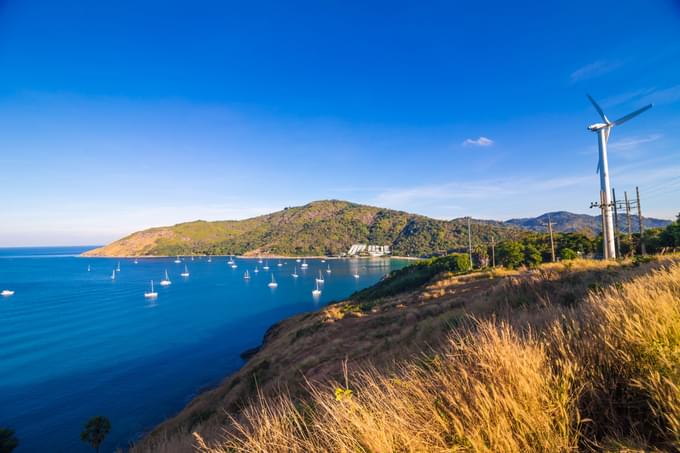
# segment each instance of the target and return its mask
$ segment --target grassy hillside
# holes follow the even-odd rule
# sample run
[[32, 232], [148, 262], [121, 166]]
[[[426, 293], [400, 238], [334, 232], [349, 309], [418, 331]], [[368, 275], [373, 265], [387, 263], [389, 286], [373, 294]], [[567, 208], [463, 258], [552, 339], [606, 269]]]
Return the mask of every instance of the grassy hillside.
[[613, 263], [579, 260], [518, 271], [495, 270], [469, 274], [453, 272], [458, 266], [448, 262], [444, 271], [436, 259], [412, 271], [396, 273], [370, 290], [314, 313], [293, 317], [271, 328], [260, 351], [243, 368], [217, 388], [194, 399], [180, 414], [164, 423], [132, 449], [136, 451], [190, 452], [196, 450], [219, 452], [329, 452], [344, 451], [389, 452], [486, 451], [490, 452], [647, 449], [674, 450], [680, 443], [680, 258], [676, 255], [662, 261]]
[[[313, 202], [304, 206], [288, 208], [282, 211], [241, 221], [191, 222], [168, 227], [155, 228], [135, 233], [104, 247], [85, 253], [91, 256], [122, 256], [210, 254], [222, 254], [253, 255], [257, 254], [290, 255], [336, 255], [347, 251], [352, 243], [365, 243], [391, 245], [394, 253], [399, 255], [424, 256], [464, 247], [467, 243], [467, 233], [466, 224], [463, 220], [443, 221], [404, 212], [356, 204], [343, 201], [332, 200]], [[517, 237], [522, 233], [518, 229], [491, 222], [478, 222], [471, 226], [475, 241], [489, 242], [492, 237], [498, 240]]]

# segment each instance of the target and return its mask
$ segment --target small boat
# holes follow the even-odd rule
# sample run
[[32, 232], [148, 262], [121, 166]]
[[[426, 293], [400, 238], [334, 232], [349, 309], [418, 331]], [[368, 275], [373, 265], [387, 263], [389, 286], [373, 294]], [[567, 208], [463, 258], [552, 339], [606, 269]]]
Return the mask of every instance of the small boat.
[[234, 269], [238, 268], [237, 267], [237, 266], [234, 262], [232, 265], [231, 263], [231, 268]]
[[248, 270], [246, 270], [244, 274], [244, 278], [245, 280], [249, 280], [250, 278], [250, 276]]
[[111, 276], [111, 279], [114, 280], [116, 279], [116, 270], [114, 269]]
[[134, 264], [138, 264], [138, 260], [136, 258], [133, 262]]
[[325, 263], [326, 261], [327, 260], [323, 259], [322, 258], [321, 263]]
[[301, 259], [297, 258], [296, 261], [298, 263], [302, 262], [301, 261]]
[[120, 266], [120, 262], [118, 262], [117, 265], [116, 272], [120, 272], [121, 270]]
[[304, 260], [303, 261], [301, 265], [301, 268], [307, 268], [308, 266], [307, 262], [306, 264], [306, 259]]
[[227, 264], [232, 265], [234, 264], [234, 261], [232, 256], [230, 255], [229, 259], [227, 263]]
[[164, 279], [160, 281], [160, 285], [163, 286], [167, 286], [171, 285], [172, 282], [170, 280], [166, 269], [165, 271], [165, 277]]
[[14, 295], [15, 292], [12, 290], [5, 289], [0, 292], [0, 296], [7, 297]]
[[182, 262], [181, 261], [179, 255], [177, 255], [176, 260], [175, 258], [174, 263], [178, 264]]
[[254, 270], [254, 273], [258, 273], [259, 271], [258, 267], [256, 266]]
[[155, 298], [159, 295], [158, 294], [154, 289], [154, 285], [153, 280], [151, 280], [150, 285], [150, 290], [149, 292], [145, 292], [144, 295], [145, 298]]
[[294, 268], [294, 273], [293, 271], [292, 276], [293, 278], [297, 278], [300, 276], [297, 274], [297, 270], [295, 266]]
[[317, 285], [319, 283], [324, 283], [324, 279], [322, 274], [320, 270], [319, 271], [319, 277], [316, 278]]
[[275, 280], [274, 276], [272, 273], [272, 278], [270, 284], [269, 282], [268, 287], [272, 288], [276, 288], [278, 285]]
[[282, 267], [283, 265], [283, 264], [279, 259], [279, 262], [277, 264], [278, 267]]
[[312, 291], [312, 295], [315, 297], [317, 297], [321, 295], [321, 291], [319, 288], [319, 284], [317, 279], [316, 288]]
[[211, 256], [209, 256], [207, 261], [210, 263], [212, 262], [212, 260]]
[[182, 277], [189, 277], [190, 275], [187, 265], [185, 263], [185, 270], [179, 275]]
[[361, 276], [357, 273], [353, 274], [353, 276], [355, 279], [359, 279], [360, 277]]
[[194, 256], [191, 256], [191, 261], [194, 261]]
[[263, 263], [263, 261], [259, 256], [258, 258], [258, 263], [261, 264]]
[[329, 264], [328, 267], [326, 271], [326, 273], [330, 274], [332, 272]]
[[92, 266], [88, 265], [87, 270], [87, 272], [90, 272], [91, 271], [91, 267]]
[[270, 269], [267, 261], [263, 267], [264, 270], [268, 270]]

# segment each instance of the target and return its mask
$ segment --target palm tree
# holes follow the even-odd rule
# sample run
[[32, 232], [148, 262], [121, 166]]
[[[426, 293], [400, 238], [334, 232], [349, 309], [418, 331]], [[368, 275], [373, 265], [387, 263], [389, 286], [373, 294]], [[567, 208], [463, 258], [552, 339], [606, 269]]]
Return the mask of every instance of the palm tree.
[[89, 444], [99, 453], [99, 448], [102, 443], [109, 432], [111, 428], [111, 423], [105, 416], [96, 416], [89, 419], [81, 433], [81, 440]]
[[15, 434], [14, 430], [7, 428], [0, 428], [0, 453], [10, 453], [17, 447], [19, 442]]

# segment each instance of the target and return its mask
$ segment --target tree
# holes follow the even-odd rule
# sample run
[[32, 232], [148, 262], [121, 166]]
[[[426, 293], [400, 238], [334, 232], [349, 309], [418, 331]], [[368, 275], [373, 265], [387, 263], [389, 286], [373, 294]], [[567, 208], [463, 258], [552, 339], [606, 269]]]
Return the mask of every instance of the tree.
[[523, 247], [521, 243], [514, 241], [503, 241], [498, 248], [498, 259], [503, 266], [510, 268], [515, 268], [522, 264], [524, 259], [523, 252]]
[[15, 435], [15, 431], [11, 429], [7, 428], [0, 428], [0, 453], [10, 453], [18, 446], [19, 442]]
[[539, 265], [542, 261], [542, 256], [540, 252], [537, 247], [531, 244], [527, 244], [524, 248], [524, 262], [529, 266], [533, 267]]
[[81, 433], [81, 440], [91, 445], [98, 453], [100, 446], [111, 429], [111, 424], [107, 417], [101, 416], [94, 416], [88, 420], [88, 421], [85, 425], [84, 429]]
[[572, 260], [576, 258], [577, 258], [577, 254], [573, 249], [569, 248], [563, 248], [560, 253], [560, 258], [563, 260]]

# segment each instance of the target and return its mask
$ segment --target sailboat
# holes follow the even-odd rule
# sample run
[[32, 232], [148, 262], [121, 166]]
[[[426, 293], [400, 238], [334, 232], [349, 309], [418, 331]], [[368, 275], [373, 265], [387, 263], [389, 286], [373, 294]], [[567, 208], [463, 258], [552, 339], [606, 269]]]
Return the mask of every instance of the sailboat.
[[303, 261], [301, 265], [301, 268], [307, 268], [308, 266], [307, 262], [306, 264], [306, 259], [304, 260]]
[[121, 270], [120, 266], [120, 262], [118, 262], [117, 265], [116, 272], [120, 272]]
[[254, 273], [258, 273], [259, 271], [258, 267], [256, 266], [254, 270]]
[[165, 271], [165, 277], [164, 279], [160, 281], [160, 285], [163, 286], [167, 286], [171, 285], [172, 282], [170, 280], [166, 269]]
[[154, 284], [152, 279], [150, 282], [150, 290], [149, 292], [145, 292], [144, 295], [145, 298], [155, 298], [159, 295], [158, 294], [154, 289]]
[[317, 285], [319, 283], [324, 283], [324, 279], [322, 274], [320, 269], [319, 272], [319, 277], [316, 278]]
[[357, 273], [353, 274], [353, 276], [355, 279], [359, 279], [360, 277], [361, 276]]
[[232, 256], [230, 255], [229, 259], [227, 263], [227, 264], [232, 265], [234, 264], [234, 261]]
[[326, 271], [326, 273], [330, 274], [332, 272], [329, 264]]
[[116, 276], [116, 270], [114, 269], [112, 273], [111, 278], [113, 280], [115, 280]]
[[178, 264], [182, 262], [181, 261], [179, 255], [177, 255], [176, 260], [175, 258], [174, 263]]
[[211, 256], [209, 256], [207, 261], [210, 263], [212, 262], [212, 260]]
[[296, 261], [298, 263], [302, 262], [301, 261], [301, 259], [297, 258]]
[[272, 288], [276, 288], [278, 285], [275, 280], [273, 273], [272, 274], [271, 278], [272, 277], [271, 281], [268, 285], [268, 287]]
[[323, 259], [322, 258], [321, 263], [325, 263], [326, 261], [327, 260]]
[[269, 270], [268, 260], [263, 267], [264, 270]]
[[133, 262], [134, 264], [138, 264], [138, 260], [136, 258]]
[[192, 254], [191, 259], [191, 261], [194, 261], [194, 257]]
[[0, 292], [0, 296], [7, 297], [14, 295], [15, 292], [12, 290], [5, 289]]
[[237, 268], [237, 264], [236, 263], [232, 261], [231, 268], [235, 269]]
[[87, 270], [87, 272], [90, 272], [91, 271], [91, 267], [92, 266], [88, 265]]
[[250, 276], [248, 270], [246, 270], [244, 274], [244, 278], [245, 280], [249, 280], [250, 278]]
[[282, 267], [283, 265], [283, 263], [281, 261], [280, 259], [277, 265], [278, 267]]
[[180, 273], [181, 277], [189, 277], [190, 273], [189, 273], [187, 265], [185, 263], [185, 268], [184, 272]]
[[292, 276], [293, 278], [297, 278], [300, 276], [297, 273], [297, 269], [298, 268], [294, 267], [294, 273], [293, 271]]
[[258, 263], [261, 264], [263, 263], [263, 259], [262, 261], [261, 257], [258, 257]]
[[321, 295], [321, 291], [319, 288], [319, 284], [317, 279], [316, 288], [312, 291], [312, 295], [315, 297], [317, 297]]

